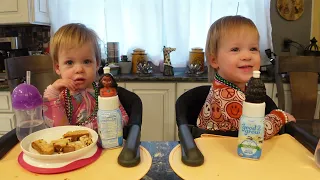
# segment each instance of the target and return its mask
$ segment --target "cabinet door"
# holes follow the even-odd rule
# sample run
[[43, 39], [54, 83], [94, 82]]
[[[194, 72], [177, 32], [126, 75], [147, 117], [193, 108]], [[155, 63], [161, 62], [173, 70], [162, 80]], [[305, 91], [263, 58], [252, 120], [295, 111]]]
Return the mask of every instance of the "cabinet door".
[[14, 113], [5, 113], [7, 114], [1, 113], [0, 116], [0, 136], [4, 135], [5, 134], [15, 128], [15, 126]]
[[177, 95], [176, 99], [177, 99], [185, 92], [196, 87], [206, 85], [210, 85], [211, 87], [211, 83], [199, 83], [193, 82], [195, 83], [177, 83]]
[[174, 115], [175, 110], [174, 106], [175, 102], [175, 83], [126, 83], [126, 89], [127, 89], [137, 94], [141, 98], [143, 106], [143, 114], [141, 134], [141, 141], [173, 141], [174, 139], [175, 116]]
[[118, 86], [125, 88], [126, 88], [125, 83], [121, 82], [117, 82]]
[[8, 91], [3, 91], [1, 92], [0, 90], [0, 112], [12, 112], [12, 108], [11, 93]]
[[24, 23], [29, 22], [28, 5], [28, 0], [1, 0], [0, 11], [0, 24], [9, 24]]
[[31, 6], [31, 11], [30, 9], [32, 16], [32, 23], [37, 24], [49, 24], [50, 21], [49, 20], [48, 2], [47, 0], [33, 0]]
[[274, 85], [273, 83], [265, 83], [266, 90], [266, 94], [271, 98], [273, 98], [273, 93], [274, 87], [273, 89]]

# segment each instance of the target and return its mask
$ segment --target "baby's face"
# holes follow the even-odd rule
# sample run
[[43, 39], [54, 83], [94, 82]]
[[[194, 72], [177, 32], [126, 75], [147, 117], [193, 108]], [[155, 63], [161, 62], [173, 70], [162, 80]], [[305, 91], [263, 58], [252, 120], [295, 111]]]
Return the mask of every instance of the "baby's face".
[[259, 70], [260, 66], [260, 60], [259, 39], [258, 34], [254, 30], [247, 28], [243, 28], [236, 31], [225, 35], [220, 39], [219, 46], [216, 58], [214, 58], [214, 62], [211, 64], [218, 72], [220, 76], [229, 81], [241, 87], [248, 82], [251, 77], [254, 70]]
[[112, 83], [112, 81], [111, 77], [105, 76], [104, 76], [101, 81], [101, 83], [102, 83], [104, 87], [111, 87]]
[[91, 88], [96, 76], [96, 73], [98, 69], [97, 61], [95, 55], [94, 49], [91, 43], [86, 43], [80, 47], [69, 49], [60, 49], [58, 57], [58, 63], [55, 67], [56, 72], [64, 79], [70, 79], [76, 83], [78, 91], [79, 90], [87, 88]]

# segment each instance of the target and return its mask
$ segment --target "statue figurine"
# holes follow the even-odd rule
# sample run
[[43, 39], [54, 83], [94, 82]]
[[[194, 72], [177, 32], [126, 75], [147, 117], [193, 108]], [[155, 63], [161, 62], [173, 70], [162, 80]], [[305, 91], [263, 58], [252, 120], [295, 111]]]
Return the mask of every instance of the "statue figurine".
[[163, 75], [166, 76], [173, 76], [174, 74], [173, 68], [171, 64], [170, 58], [170, 54], [171, 52], [176, 50], [176, 48], [165, 47], [164, 45], [163, 49], [164, 61], [164, 68]]
[[104, 73], [102, 77], [100, 78], [99, 83], [99, 93], [101, 97], [109, 97], [116, 96], [117, 94], [117, 84], [115, 80], [110, 72], [110, 67], [104, 67]]

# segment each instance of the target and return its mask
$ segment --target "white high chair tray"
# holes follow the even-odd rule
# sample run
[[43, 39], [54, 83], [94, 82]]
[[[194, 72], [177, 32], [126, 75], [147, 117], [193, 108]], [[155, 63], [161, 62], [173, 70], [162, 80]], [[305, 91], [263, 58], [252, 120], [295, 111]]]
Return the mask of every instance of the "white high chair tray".
[[197, 145], [204, 157], [204, 164], [198, 167], [191, 167], [184, 164], [181, 160], [181, 148], [179, 144], [172, 150], [169, 156], [169, 162], [175, 173], [184, 179], [199, 179], [203, 180], [207, 179], [214, 180], [219, 179], [223, 180], [234, 179], [260, 180], [281, 179], [288, 179], [292, 180], [299, 179], [315, 179], [320, 178], [320, 168], [317, 167], [312, 153], [311, 153], [301, 144], [288, 134], [285, 134], [276, 136], [264, 142], [262, 149], [262, 155], [260, 160], [255, 160], [243, 159], [237, 155], [237, 138], [233, 137], [215, 136], [208, 136], [195, 139]]

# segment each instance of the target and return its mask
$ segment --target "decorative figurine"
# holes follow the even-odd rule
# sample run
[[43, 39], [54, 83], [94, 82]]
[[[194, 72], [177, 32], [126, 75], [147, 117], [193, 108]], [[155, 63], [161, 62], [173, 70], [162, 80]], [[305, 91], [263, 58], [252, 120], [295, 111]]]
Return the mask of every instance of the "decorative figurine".
[[176, 48], [166, 47], [164, 45], [163, 49], [164, 61], [164, 68], [163, 75], [166, 76], [173, 76], [174, 74], [173, 68], [171, 64], [170, 58], [170, 54], [171, 52], [176, 50]]
[[152, 75], [153, 70], [151, 64], [146, 61], [142, 62], [140, 62], [137, 66], [137, 72], [139, 75], [140, 76], [148, 76]]
[[204, 72], [202, 71], [201, 70], [201, 65], [197, 64], [189, 64], [187, 69], [186, 74], [190, 76], [198, 76], [202, 74]]
[[110, 72], [110, 67], [104, 67], [104, 75], [100, 78], [99, 83], [99, 92], [101, 97], [109, 97], [116, 96], [117, 94], [117, 89], [116, 91], [117, 85], [117, 84], [115, 80]]

